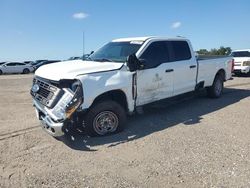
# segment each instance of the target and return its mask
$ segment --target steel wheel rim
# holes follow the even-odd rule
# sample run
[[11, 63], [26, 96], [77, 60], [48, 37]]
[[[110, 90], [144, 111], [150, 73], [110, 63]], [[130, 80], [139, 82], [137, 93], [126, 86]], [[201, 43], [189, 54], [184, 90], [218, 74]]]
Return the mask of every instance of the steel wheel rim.
[[118, 118], [116, 114], [110, 111], [103, 111], [96, 115], [95, 119], [94, 117], [93, 126], [94, 130], [100, 135], [105, 135], [105, 134], [114, 132], [117, 129], [119, 122]]
[[215, 91], [216, 95], [219, 95], [221, 93], [222, 89], [222, 85], [219, 79], [216, 81], [215, 87]]

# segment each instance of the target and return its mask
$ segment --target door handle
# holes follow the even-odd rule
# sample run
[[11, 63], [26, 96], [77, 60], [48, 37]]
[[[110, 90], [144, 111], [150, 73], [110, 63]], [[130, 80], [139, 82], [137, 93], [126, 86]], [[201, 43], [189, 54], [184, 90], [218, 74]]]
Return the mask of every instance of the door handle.
[[192, 68], [196, 68], [196, 65], [192, 65], [191, 64], [190, 69]]
[[164, 71], [167, 72], [165, 73], [172, 72], [174, 71], [174, 69], [168, 69]]

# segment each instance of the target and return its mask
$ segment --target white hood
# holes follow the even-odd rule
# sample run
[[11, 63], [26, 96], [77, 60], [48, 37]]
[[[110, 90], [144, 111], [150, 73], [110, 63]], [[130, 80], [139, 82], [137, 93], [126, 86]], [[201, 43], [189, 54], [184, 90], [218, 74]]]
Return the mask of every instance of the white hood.
[[233, 57], [233, 58], [236, 63], [239, 62], [250, 61], [250, 57]]
[[35, 73], [35, 75], [44, 78], [51, 80], [58, 81], [61, 79], [73, 79], [77, 76], [81, 74], [94, 73], [104, 71], [116, 70], [122, 67], [123, 63], [111, 62], [101, 62], [89, 61], [76, 60], [72, 61], [67, 61], [41, 66]]

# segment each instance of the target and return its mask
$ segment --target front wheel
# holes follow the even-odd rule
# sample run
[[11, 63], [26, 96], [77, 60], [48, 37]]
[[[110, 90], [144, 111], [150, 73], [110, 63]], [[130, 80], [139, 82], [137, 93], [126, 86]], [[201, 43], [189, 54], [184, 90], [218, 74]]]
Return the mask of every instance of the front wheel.
[[114, 101], [110, 100], [102, 102], [101, 102], [93, 106], [86, 115], [84, 125], [85, 123], [85, 128], [87, 135], [92, 136], [103, 136], [118, 132], [122, 130], [123, 130], [126, 120], [126, 114], [124, 109], [121, 105]]
[[221, 75], [217, 75], [214, 80], [213, 85], [207, 88], [207, 93], [209, 97], [214, 98], [218, 98], [222, 95], [224, 87], [224, 84], [223, 79]]

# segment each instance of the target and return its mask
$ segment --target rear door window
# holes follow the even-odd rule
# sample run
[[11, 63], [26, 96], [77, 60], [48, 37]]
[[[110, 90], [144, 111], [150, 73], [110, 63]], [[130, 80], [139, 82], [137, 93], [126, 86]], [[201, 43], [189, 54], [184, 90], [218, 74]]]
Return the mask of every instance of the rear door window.
[[26, 64], [22, 63], [16, 63], [16, 66], [24, 66]]
[[170, 43], [172, 47], [172, 51], [173, 55], [172, 53], [173, 56], [171, 57], [171, 61], [178, 61], [187, 60], [191, 59], [191, 54], [189, 46], [187, 42], [185, 41], [171, 41]]

